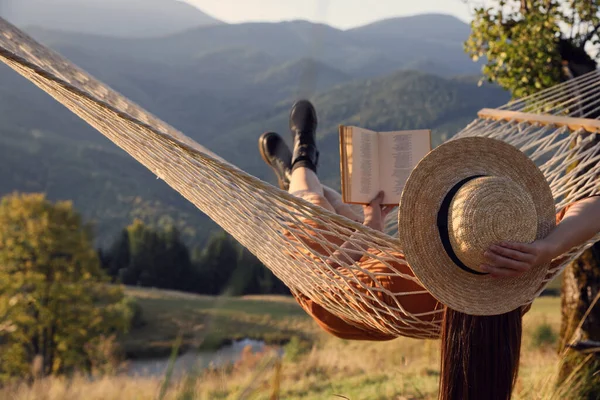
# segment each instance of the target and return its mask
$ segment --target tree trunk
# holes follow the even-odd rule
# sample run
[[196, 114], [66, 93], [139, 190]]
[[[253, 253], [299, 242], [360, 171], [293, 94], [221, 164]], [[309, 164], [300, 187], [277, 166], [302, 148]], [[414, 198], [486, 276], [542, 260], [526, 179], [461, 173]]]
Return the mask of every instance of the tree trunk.
[[[564, 270], [561, 292], [561, 314], [562, 318], [559, 353], [565, 355], [559, 372], [558, 385], [573, 390], [568, 398], [596, 400], [600, 398], [600, 348], [590, 352], [588, 343], [597, 344], [600, 340], [600, 304], [592, 304], [600, 292], [600, 242], [597, 242]], [[597, 64], [584, 50], [568, 40], [561, 39], [559, 45], [560, 56], [566, 64], [563, 73], [566, 81], [597, 69]], [[580, 117], [600, 120], [600, 115], [595, 104], [585, 99], [578, 101]], [[586, 146], [587, 148], [600, 146], [600, 135], [596, 135], [595, 139]], [[581, 174], [587, 173], [590, 168], [586, 168]]]
[[[565, 351], [565, 356], [559, 374], [558, 384], [574, 390], [573, 398], [595, 400], [600, 398], [600, 352], [591, 352], [569, 348], [569, 346], [577, 344], [581, 347], [586, 342], [600, 342], [600, 303], [589, 309], [592, 303], [600, 292], [600, 241], [569, 266], [568, 266], [563, 274], [561, 307], [562, 321], [559, 352]], [[587, 312], [588, 314], [583, 323], [580, 323]]]
[[[596, 298], [600, 292], [600, 242], [597, 242], [564, 270], [561, 292], [561, 308], [562, 324], [561, 328], [559, 352], [563, 357], [557, 384], [570, 393], [569, 398], [595, 400], [600, 399], [600, 352], [590, 351], [594, 344], [600, 342], [600, 304], [595, 304]], [[600, 146], [600, 135], [585, 146], [584, 150], [594, 147]], [[585, 168], [579, 175], [583, 175], [589, 172], [589, 168]], [[574, 188], [575, 193], [580, 188]]]

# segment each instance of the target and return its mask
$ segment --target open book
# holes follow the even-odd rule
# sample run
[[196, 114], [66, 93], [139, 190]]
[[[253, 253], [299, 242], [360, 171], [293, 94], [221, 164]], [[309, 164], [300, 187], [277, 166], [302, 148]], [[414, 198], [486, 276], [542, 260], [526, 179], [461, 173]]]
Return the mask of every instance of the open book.
[[412, 170], [417, 164], [431, 149], [431, 130], [422, 130], [387, 132], [376, 132], [361, 128], [346, 126], [340, 126], [340, 157], [342, 184], [342, 195], [344, 203], [363, 204], [368, 204], [382, 189], [385, 193], [383, 205], [398, 205], [405, 184]]

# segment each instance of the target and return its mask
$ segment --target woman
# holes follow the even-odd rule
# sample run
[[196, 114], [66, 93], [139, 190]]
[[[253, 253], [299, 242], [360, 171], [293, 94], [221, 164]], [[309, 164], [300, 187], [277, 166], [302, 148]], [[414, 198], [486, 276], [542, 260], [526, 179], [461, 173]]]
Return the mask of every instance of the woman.
[[[423, 324], [441, 324], [442, 354], [440, 389], [440, 400], [475, 399], [509, 399], [517, 376], [521, 336], [521, 318], [527, 307], [507, 306], [510, 311], [497, 315], [473, 315], [458, 310], [462, 307], [451, 298], [442, 306], [431, 293], [412, 294], [394, 299], [378, 291], [381, 301], [391, 304], [395, 301], [400, 302], [408, 314], [419, 315]], [[487, 248], [483, 259], [469, 265], [473, 275], [487, 275], [514, 286], [519, 284], [519, 278], [536, 276], [539, 284], [540, 269], [543, 276], [561, 261], [557, 258], [572, 248], [587, 241], [600, 231], [600, 198], [591, 197], [570, 205], [556, 216], [558, 224], [550, 233], [536, 240], [496, 243]], [[341, 196], [332, 189], [322, 186], [317, 176], [318, 153], [315, 137], [317, 122], [316, 112], [308, 101], [298, 101], [291, 110], [290, 125], [294, 141], [293, 154], [277, 134], [267, 133], [260, 137], [259, 147], [263, 160], [275, 170], [281, 188], [309, 202], [357, 221], [362, 220], [350, 207], [342, 202]], [[344, 339], [367, 340], [390, 340], [397, 336], [354, 322], [350, 322], [332, 314], [306, 296], [296, 295], [299, 304], [328, 332]], [[343, 252], [337, 251], [337, 258], [347, 256], [363, 270], [373, 272], [390, 272], [388, 267], [376, 261], [376, 257], [365, 257], [365, 253], [372, 253], [376, 250], [353, 245], [350, 241], [343, 243], [333, 243], [338, 239], [331, 237], [332, 244], [342, 247]], [[392, 208], [380, 206], [384, 193], [380, 193], [364, 209], [363, 225], [383, 232], [385, 218]], [[393, 293], [419, 292], [420, 286], [415, 281], [396, 275], [376, 283]], [[413, 269], [421, 262], [409, 263], [414, 268], [409, 268], [402, 253], [396, 253], [398, 263], [391, 266], [408, 276], [414, 276]], [[361, 274], [351, 273], [366, 287], [374, 286], [373, 277], [381, 274]], [[400, 334], [413, 337], [415, 326], [402, 326], [403, 317], [391, 322], [398, 324]], [[328, 253], [322, 244], [312, 243], [310, 237], [298, 238], [322, 254]], [[545, 195], [546, 211], [539, 211], [547, 217], [551, 198], [549, 187]], [[341, 275], [351, 272], [328, 261]], [[444, 298], [443, 289], [437, 290], [432, 283], [427, 290], [435, 289], [438, 298]], [[462, 273], [470, 280], [471, 275], [458, 271], [451, 274], [450, 281]], [[476, 309], [478, 305], [467, 305], [464, 310]], [[486, 179], [476, 176], [473, 182]], [[413, 209], [406, 213], [411, 215], [417, 212]], [[485, 285], [493, 285], [488, 277]], [[538, 288], [534, 287], [529, 290], [530, 295]], [[444, 273], [442, 268], [434, 273]], [[448, 304], [456, 305], [453, 310]]]

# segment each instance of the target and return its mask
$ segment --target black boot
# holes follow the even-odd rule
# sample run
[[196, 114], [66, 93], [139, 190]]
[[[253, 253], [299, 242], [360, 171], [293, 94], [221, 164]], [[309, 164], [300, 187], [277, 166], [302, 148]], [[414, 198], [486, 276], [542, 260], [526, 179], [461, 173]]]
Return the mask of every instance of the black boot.
[[276, 132], [266, 132], [259, 139], [259, 150], [263, 159], [274, 171], [278, 179], [279, 188], [286, 191], [289, 189], [289, 179], [291, 175], [291, 163], [292, 155], [290, 150], [281, 137]]
[[291, 110], [289, 124], [293, 139], [294, 147], [291, 165], [292, 172], [295, 168], [304, 167], [311, 169], [316, 173], [318, 163], [319, 153], [316, 144], [317, 117], [315, 109], [309, 101], [305, 100], [300, 100], [294, 104]]

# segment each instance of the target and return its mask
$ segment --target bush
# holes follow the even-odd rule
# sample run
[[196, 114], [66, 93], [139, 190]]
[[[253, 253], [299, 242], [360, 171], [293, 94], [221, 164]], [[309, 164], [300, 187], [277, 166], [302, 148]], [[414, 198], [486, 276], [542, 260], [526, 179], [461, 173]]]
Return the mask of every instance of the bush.
[[131, 328], [140, 328], [146, 325], [147, 323], [143, 315], [143, 310], [136, 299], [133, 297], [125, 297], [126, 305], [129, 309], [131, 316], [131, 320], [130, 324]]
[[543, 324], [538, 325], [535, 329], [532, 334], [532, 343], [534, 347], [539, 348], [555, 346], [558, 340], [558, 337], [552, 326], [545, 322], [541, 323]]
[[306, 354], [310, 351], [311, 347], [310, 343], [294, 335], [289, 342], [284, 346], [284, 355], [285, 359], [291, 362], [295, 362], [299, 360], [302, 356]]

